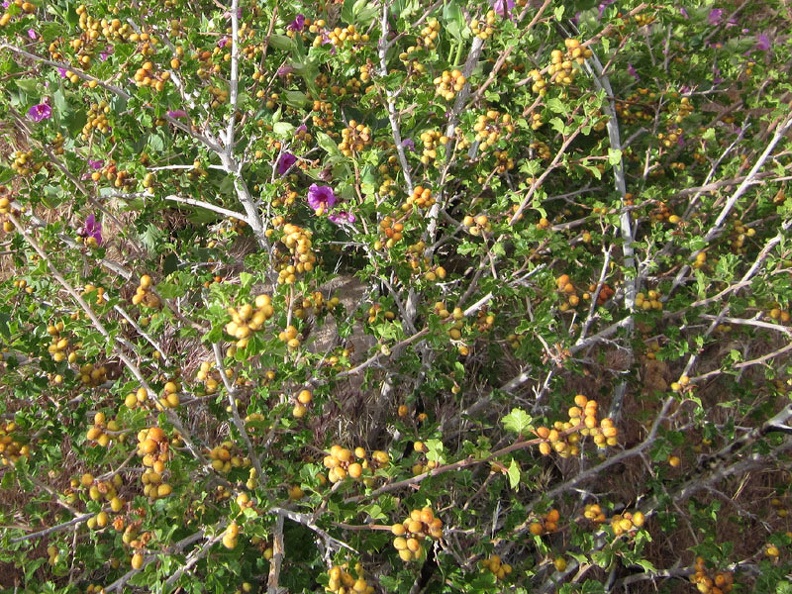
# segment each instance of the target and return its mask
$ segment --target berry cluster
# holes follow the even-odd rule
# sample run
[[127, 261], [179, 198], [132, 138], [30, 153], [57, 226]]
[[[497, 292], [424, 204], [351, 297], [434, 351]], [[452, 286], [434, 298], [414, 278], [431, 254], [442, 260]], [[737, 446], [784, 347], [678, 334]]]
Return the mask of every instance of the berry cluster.
[[439, 22], [435, 17], [431, 17], [427, 21], [425, 26], [421, 29], [418, 44], [428, 49], [435, 49], [437, 38], [441, 29], [441, 26]]
[[[104, 305], [107, 301], [104, 287], [98, 287], [92, 284], [86, 284], [81, 295], [86, 296], [95, 294], [95, 301], [96, 305]], [[98, 244], [96, 238], [92, 236], [84, 238], [84, 243], [91, 247], [96, 247]]]
[[174, 381], [167, 381], [164, 386], [160, 397], [156, 404], [157, 410], [162, 410], [166, 408], [175, 408], [179, 406], [180, 402], [179, 392], [181, 391], [180, 385]]
[[137, 453], [142, 459], [142, 464], [146, 469], [141, 477], [144, 488], [144, 494], [152, 498], [159, 498], [169, 496], [173, 488], [168, 484], [163, 482], [162, 474], [165, 470], [167, 461], [171, 458], [170, 444], [168, 438], [163, 429], [157, 426], [141, 430], [138, 434], [138, 444]]
[[328, 478], [331, 483], [337, 483], [349, 477], [355, 480], [362, 480], [365, 472], [370, 476], [374, 471], [387, 465], [390, 460], [388, 455], [385, 451], [375, 450], [369, 455], [363, 447], [357, 447], [353, 451], [334, 444], [330, 449], [329, 454], [324, 457], [323, 462], [324, 466], [329, 469]]
[[400, 221], [391, 216], [386, 216], [380, 221], [379, 226], [381, 231], [384, 235], [384, 242], [380, 239], [376, 240], [374, 246], [376, 250], [382, 249], [383, 246], [388, 249], [392, 248], [397, 243], [403, 239], [404, 224]]
[[512, 573], [512, 567], [510, 564], [502, 562], [500, 555], [492, 555], [478, 562], [483, 571], [484, 570], [494, 574], [497, 580], [503, 580]]
[[211, 461], [211, 465], [214, 470], [223, 474], [230, 473], [232, 469], [246, 467], [250, 466], [250, 460], [240, 454], [235, 444], [231, 441], [224, 441], [219, 446], [209, 449], [208, 456]]
[[778, 321], [785, 324], [789, 323], [792, 317], [787, 309], [781, 309], [778, 304], [775, 304], [768, 313], [768, 316], [773, 320]]
[[[4, 8], [13, 5], [21, 10], [23, 14], [31, 14], [35, 12], [36, 8], [33, 3], [22, 0], [15, 0], [11, 3], [4, 3]], [[13, 16], [12, 12], [4, 12], [0, 18], [0, 27], [5, 27], [11, 20]]]
[[284, 262], [279, 269], [278, 284], [292, 284], [296, 281], [297, 275], [312, 271], [317, 260], [312, 250], [312, 232], [296, 225], [287, 222], [283, 228], [283, 235], [279, 241], [288, 249], [291, 255], [291, 262]]
[[514, 127], [511, 114], [501, 114], [495, 110], [490, 110], [483, 114], [479, 115], [476, 123], [473, 128], [476, 133], [476, 140], [480, 142], [480, 148], [483, 151], [491, 147], [500, 140], [504, 132], [510, 134], [514, 132]]
[[235, 522], [231, 522], [226, 528], [223, 535], [222, 539], [222, 543], [224, 547], [231, 550], [236, 548], [237, 544], [238, 535], [240, 530], [239, 525]]
[[533, 82], [532, 85], [532, 91], [541, 97], [544, 97], [547, 93], [547, 81], [541, 71], [537, 69], [534, 69], [529, 72], [529, 76]]
[[645, 517], [643, 513], [639, 511], [634, 512], [626, 512], [623, 514], [616, 514], [610, 519], [610, 524], [615, 536], [619, 536], [628, 532], [641, 528], [645, 522]]
[[688, 389], [690, 385], [690, 380], [689, 376], [685, 375], [681, 375], [677, 381], [670, 384], [671, 391], [679, 393]]
[[149, 87], [159, 92], [163, 91], [166, 83], [170, 77], [170, 71], [155, 72], [155, 65], [150, 61], [146, 61], [136, 71], [133, 78], [137, 87]]
[[131, 298], [134, 305], [141, 305], [151, 308], [158, 308], [162, 304], [159, 298], [153, 291], [153, 282], [151, 276], [145, 274], [141, 276], [135, 295]]
[[219, 386], [219, 381], [217, 372], [213, 370], [214, 366], [214, 362], [204, 361], [200, 364], [199, 369], [196, 374], [196, 379], [203, 383], [205, 395], [215, 394]]
[[433, 82], [436, 86], [436, 94], [448, 101], [453, 100], [457, 93], [463, 89], [467, 81], [465, 77], [460, 70], [456, 69], [450, 71], [444, 71], [441, 76], [435, 78]]
[[474, 236], [478, 236], [485, 232], [489, 233], [492, 229], [488, 217], [482, 214], [474, 217], [469, 215], [465, 216], [462, 221], [462, 225], [466, 228], [469, 234]]
[[497, 20], [497, 16], [494, 10], [488, 11], [483, 20], [478, 18], [473, 19], [470, 24], [471, 33], [483, 40], [488, 39], [494, 32], [494, 27]]
[[124, 404], [127, 408], [132, 409], [136, 408], [137, 406], [142, 405], [148, 401], [148, 390], [144, 387], [140, 387], [133, 393], [129, 393], [125, 398]]
[[69, 339], [61, 335], [64, 329], [64, 325], [61, 320], [55, 324], [47, 326], [47, 331], [51, 338], [51, 342], [47, 349], [53, 360], [58, 363], [66, 360], [70, 363], [76, 362], [77, 358], [76, 350], [69, 349], [70, 345]]
[[645, 294], [642, 292], [637, 293], [635, 299], [635, 306], [637, 309], [641, 309], [645, 311], [652, 310], [663, 310], [663, 303], [660, 301], [661, 293], [655, 290], [650, 290]]
[[369, 585], [363, 576], [363, 572], [362, 565], [358, 563], [354, 568], [357, 579], [348, 569], [348, 565], [346, 564], [340, 566], [336, 565], [331, 568], [328, 573], [328, 583], [324, 590], [338, 594], [373, 594], [375, 590], [373, 586]]
[[580, 302], [580, 298], [575, 287], [568, 274], [563, 274], [556, 278], [556, 285], [559, 292], [566, 297], [566, 301], [559, 306], [559, 310], [563, 312], [568, 310], [572, 307], [576, 307]]
[[596, 524], [601, 524], [606, 521], [606, 517], [600, 505], [596, 503], [592, 504], [587, 504], [584, 509], [584, 518]]
[[[436, 460], [429, 460], [423, 459], [417, 462], [412, 466], [411, 470], [414, 476], [427, 472], [437, 467], [438, 464]], [[420, 441], [415, 441], [413, 447], [414, 451], [422, 454], [427, 451], [426, 445]], [[425, 420], [425, 413], [419, 414], [419, 421], [422, 415]]]
[[437, 157], [437, 150], [438, 144], [443, 146], [447, 144], [449, 139], [438, 130], [431, 130], [420, 133], [420, 139], [423, 144], [422, 156], [420, 157], [421, 164], [428, 165], [434, 161]]
[[592, 53], [590, 49], [582, 47], [577, 39], [569, 38], [565, 40], [566, 52], [556, 49], [551, 52], [551, 63], [548, 68], [548, 72], [551, 82], [564, 86], [570, 85], [573, 81], [575, 72], [573, 68], [574, 63], [582, 64], [585, 59], [591, 57]]
[[747, 227], [742, 221], [735, 217], [735, 219], [732, 223], [730, 234], [730, 246], [733, 253], [738, 254], [745, 254], [746, 251], [744, 246], [746, 238], [754, 237], [756, 233], [756, 229]]
[[83, 140], [87, 142], [95, 129], [104, 134], [109, 134], [111, 129], [107, 115], [112, 111], [109, 105], [104, 99], [98, 103], [92, 104], [89, 109], [84, 126], [83, 126], [81, 135]]
[[[336, 27], [332, 30], [326, 32], [327, 37], [335, 47], [340, 47], [344, 45], [349, 45], [355, 47], [359, 47], [368, 42], [370, 38], [366, 32], [362, 34], [358, 32], [354, 24], [349, 24], [344, 28]], [[314, 46], [319, 46], [325, 43], [324, 32], [321, 32], [314, 41]], [[319, 20], [316, 25], [323, 21]]]
[[105, 413], [101, 412], [97, 412], [94, 416], [93, 424], [88, 430], [86, 434], [87, 439], [96, 443], [102, 447], [107, 447], [112, 439], [112, 435], [107, 432], [116, 433], [122, 429], [116, 420], [107, 421]]
[[294, 325], [288, 325], [284, 331], [279, 332], [278, 337], [280, 341], [286, 343], [289, 349], [293, 350], [298, 348], [302, 341], [302, 336]]
[[302, 418], [308, 413], [308, 407], [311, 403], [313, 399], [313, 395], [311, 391], [307, 389], [302, 389], [295, 397], [295, 403], [291, 414], [296, 418]]
[[401, 207], [403, 211], [408, 211], [415, 207], [425, 210], [431, 207], [435, 202], [430, 189], [419, 185], [415, 187], [412, 193]]
[[535, 536], [539, 536], [555, 532], [558, 528], [558, 523], [560, 519], [560, 512], [554, 508], [548, 511], [544, 516], [530, 523], [529, 528], [530, 533]]
[[15, 434], [18, 427], [15, 422], [9, 421], [0, 426], [0, 463], [5, 466], [9, 466], [15, 464], [19, 458], [27, 458], [30, 452], [28, 445], [19, 440]]
[[34, 154], [32, 150], [27, 151], [15, 151], [11, 167], [19, 176], [26, 176], [41, 170], [44, 163], [34, 160]]
[[715, 572], [713, 576], [707, 569], [704, 559], [701, 557], [697, 557], [694, 566], [694, 572], [689, 579], [697, 588], [701, 594], [726, 594], [732, 591], [734, 581], [732, 572]]
[[443, 522], [435, 516], [431, 508], [425, 508], [412, 510], [409, 517], [401, 523], [394, 524], [391, 528], [391, 532], [395, 536], [393, 544], [402, 560], [406, 562], [423, 558], [425, 553], [423, 542], [427, 536], [436, 540], [442, 538], [443, 532]]
[[230, 307], [226, 310], [232, 319], [225, 326], [225, 332], [236, 339], [236, 347], [243, 348], [247, 345], [252, 334], [263, 329], [265, 324], [274, 314], [271, 297], [266, 294], [261, 294], [255, 297], [254, 304], [246, 303], [238, 308]]
[[[117, 513], [123, 509], [125, 502], [118, 494], [117, 490], [123, 485], [122, 477], [118, 474], [114, 475], [110, 481], [98, 480], [90, 473], [86, 473], [81, 476], [79, 480], [73, 479], [70, 484], [72, 488], [82, 487], [88, 490], [87, 493], [89, 500], [94, 502], [102, 500], [109, 504], [112, 511]], [[104, 528], [108, 522], [108, 514], [104, 512], [92, 518], [93, 522], [89, 525], [92, 529], [97, 527]]]
[[358, 154], [371, 144], [372, 140], [372, 135], [369, 126], [359, 123], [355, 120], [350, 120], [349, 124], [342, 131], [342, 139], [338, 146], [342, 154], [350, 158]]
[[555, 421], [552, 429], [542, 426], [535, 430], [537, 436], [543, 440], [539, 445], [539, 450], [542, 455], [549, 455], [554, 451], [564, 458], [578, 455], [580, 451], [580, 437], [591, 436], [598, 449], [617, 445], [618, 430], [610, 418], [605, 418], [599, 421], [597, 417], [598, 405], [596, 401], [590, 400], [584, 395], [579, 394], [574, 397], [575, 405], [568, 410], [569, 420], [566, 422]]

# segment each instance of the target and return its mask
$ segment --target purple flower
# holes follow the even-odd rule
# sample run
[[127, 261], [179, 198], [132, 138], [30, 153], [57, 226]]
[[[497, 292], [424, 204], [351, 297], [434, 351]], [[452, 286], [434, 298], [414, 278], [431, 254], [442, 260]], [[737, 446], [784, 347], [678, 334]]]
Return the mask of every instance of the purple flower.
[[722, 17], [723, 13], [723, 9], [712, 9], [709, 13], [708, 17], [708, 21], [711, 26], [717, 25], [720, 21]]
[[103, 241], [101, 223], [98, 222], [93, 214], [90, 214], [87, 218], [81, 234], [86, 240], [93, 238], [97, 245], [101, 245]]
[[353, 213], [345, 211], [340, 211], [338, 212], [329, 214], [328, 219], [332, 222], [340, 225], [353, 223], [357, 220]]
[[287, 27], [288, 30], [298, 32], [302, 32], [305, 26], [305, 16], [302, 14], [298, 14], [295, 18]]
[[62, 67], [58, 67], [57, 70], [58, 73], [61, 78], [66, 78], [67, 74], [67, 70], [66, 69]]
[[634, 66], [630, 63], [628, 63], [627, 70], [628, 74], [633, 77], [636, 81], [640, 80], [640, 76], [638, 75], [636, 70]]
[[188, 116], [187, 112], [181, 109], [178, 109], [174, 110], [170, 110], [167, 112], [168, 116], [175, 119], [180, 118], [185, 118]]
[[282, 176], [286, 174], [289, 170], [297, 161], [297, 157], [289, 152], [285, 152], [281, 154], [281, 155], [277, 163], [276, 168], [278, 175]]
[[286, 76], [294, 71], [293, 67], [289, 65], [284, 65], [280, 67], [279, 67], [277, 71], [277, 76], [281, 78], [286, 77]]
[[102, 168], [103, 166], [103, 161], [101, 160], [93, 160], [89, 159], [88, 162], [89, 167], [94, 170], [98, 170]]
[[28, 110], [28, 117], [35, 122], [40, 122], [45, 119], [49, 119], [52, 114], [52, 110], [50, 106], [45, 103], [41, 103], [33, 106]]
[[402, 141], [402, 147], [407, 150], [411, 152], [415, 152], [415, 144], [413, 140], [408, 138]]
[[28, 29], [27, 33], [28, 37], [32, 40], [36, 40], [38, 36], [37, 35], [34, 29], [30, 28], [32, 29]]
[[230, 37], [226, 35], [225, 35], [219, 39], [217, 43], [217, 47], [222, 49], [223, 48], [229, 43], [230, 39]]
[[766, 34], [757, 34], [756, 50], [765, 52], [769, 50], [771, 46], [769, 38]]
[[514, 0], [495, 0], [491, 1], [491, 5], [496, 14], [503, 17], [511, 18], [511, 14], [514, 8], [515, 4]]
[[325, 186], [320, 186], [316, 184], [312, 184], [309, 188], [307, 199], [309, 206], [315, 211], [317, 215], [321, 215], [326, 210], [336, 204], [337, 199], [331, 187]]
[[689, 16], [685, 8], [681, 7], [680, 7], [679, 11], [681, 15], [682, 16], [687, 19]]

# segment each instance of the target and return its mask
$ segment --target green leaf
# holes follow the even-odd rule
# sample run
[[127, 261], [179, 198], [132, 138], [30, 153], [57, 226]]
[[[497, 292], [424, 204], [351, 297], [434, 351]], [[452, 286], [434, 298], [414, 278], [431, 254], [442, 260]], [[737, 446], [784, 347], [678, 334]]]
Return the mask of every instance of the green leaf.
[[269, 39], [269, 44], [276, 49], [284, 51], [289, 51], [294, 49], [294, 43], [292, 39], [287, 36], [278, 34], [272, 34]]
[[565, 10], [565, 6], [561, 5], [554, 10], [554, 14], [555, 18], [558, 21], [562, 21]]
[[622, 151], [618, 149], [608, 148], [608, 161], [611, 166], [617, 166], [621, 162], [622, 156]]
[[565, 116], [568, 115], [569, 111], [566, 103], [561, 100], [557, 98], [552, 98], [546, 101], [546, 106], [554, 113], [561, 114]]
[[510, 413], [503, 417], [502, 422], [506, 429], [515, 433], [522, 434], [529, 430], [532, 426], [533, 419], [531, 415], [521, 409], [514, 408]]
[[509, 479], [510, 489], [516, 489], [520, 482], [521, 474], [519, 465], [516, 460], [512, 459], [507, 472]]
[[288, 90], [290, 91], [285, 91], [282, 95], [283, 100], [287, 106], [292, 107], [299, 109], [304, 106], [307, 100], [306, 96], [303, 92], [295, 90]]
[[466, 26], [464, 16], [459, 6], [452, 0], [445, 5], [443, 12], [443, 17], [445, 28], [454, 38], [458, 43], [462, 43], [462, 31]]
[[273, 133], [277, 136], [285, 138], [290, 136], [294, 133], [295, 127], [294, 125], [288, 122], [281, 121], [273, 124]]
[[334, 140], [327, 134], [321, 131], [316, 131], [316, 140], [319, 145], [328, 155], [331, 159], [331, 161], [343, 159], [343, 156]]

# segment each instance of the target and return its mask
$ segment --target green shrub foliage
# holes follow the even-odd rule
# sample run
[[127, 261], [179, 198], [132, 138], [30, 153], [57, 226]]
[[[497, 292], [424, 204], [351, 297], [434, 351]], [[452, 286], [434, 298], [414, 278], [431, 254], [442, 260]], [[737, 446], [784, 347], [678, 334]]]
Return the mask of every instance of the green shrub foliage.
[[789, 64], [791, 18], [788, 3], [476, 0], [203, 1], [10, 0], [0, 10], [0, 349], [0, 590], [12, 592], [561, 592], [781, 592], [792, 566], [789, 483], [791, 250]]

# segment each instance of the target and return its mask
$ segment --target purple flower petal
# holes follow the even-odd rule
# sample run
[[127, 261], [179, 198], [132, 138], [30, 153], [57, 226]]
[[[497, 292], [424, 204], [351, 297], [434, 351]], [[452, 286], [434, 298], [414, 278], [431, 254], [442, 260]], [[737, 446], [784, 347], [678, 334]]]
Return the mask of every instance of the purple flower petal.
[[337, 203], [337, 199], [332, 189], [328, 186], [320, 186], [316, 184], [312, 184], [309, 188], [307, 200], [310, 207], [319, 214], [330, 208]]
[[757, 34], [756, 50], [765, 52], [769, 50], [771, 46], [770, 40], [766, 34]]
[[89, 167], [94, 170], [98, 170], [102, 168], [103, 166], [103, 161], [101, 160], [93, 160], [89, 159], [88, 162]]
[[286, 28], [291, 31], [299, 32], [303, 31], [305, 24], [305, 16], [302, 14], [298, 14], [295, 18]]
[[101, 245], [103, 241], [101, 223], [98, 222], [93, 214], [90, 214], [87, 218], [81, 234], [84, 238], [93, 238], [96, 242], [97, 245]]
[[32, 40], [36, 40], [38, 36], [35, 31], [35, 30], [31, 28], [32, 29], [28, 29], [27, 33], [28, 37]]
[[723, 14], [723, 9], [712, 9], [709, 13], [708, 17], [708, 21], [711, 26], [715, 26], [721, 21]]
[[33, 106], [28, 110], [28, 118], [35, 122], [40, 122], [45, 119], [49, 119], [52, 114], [52, 110], [50, 106], [45, 103], [41, 103]]
[[628, 62], [627, 70], [628, 74], [633, 77], [636, 81], [641, 79], [640, 78], [638, 74], [636, 70], [632, 64]]
[[402, 143], [402, 147], [407, 150], [414, 152], [415, 150], [415, 144], [413, 140], [408, 138], [407, 139], [403, 139]]
[[356, 218], [354, 214], [350, 212], [344, 211], [340, 211], [338, 212], [329, 214], [328, 219], [333, 223], [342, 225], [345, 224], [350, 224], [355, 222]]
[[495, 0], [490, 3], [493, 9], [497, 15], [511, 19], [512, 12], [514, 8], [515, 4], [514, 0]]
[[179, 118], [185, 118], [188, 116], [187, 112], [181, 109], [176, 109], [178, 110], [170, 110], [167, 112], [169, 117], [176, 119]]
[[284, 152], [280, 157], [277, 164], [276, 169], [278, 175], [282, 176], [286, 174], [289, 170], [297, 161], [297, 157], [289, 152]]

